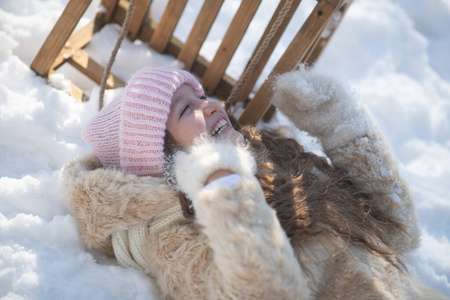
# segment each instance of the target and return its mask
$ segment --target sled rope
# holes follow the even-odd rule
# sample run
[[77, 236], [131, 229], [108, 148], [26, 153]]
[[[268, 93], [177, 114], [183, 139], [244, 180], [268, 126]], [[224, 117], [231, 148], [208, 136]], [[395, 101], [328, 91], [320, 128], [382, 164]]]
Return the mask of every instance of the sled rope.
[[129, 7], [126, 14], [125, 19], [122, 25], [121, 31], [111, 55], [107, 65], [105, 68], [100, 88], [99, 97], [99, 111], [102, 109], [104, 101], [104, 95], [106, 87], [106, 83], [111, 71], [112, 66], [115, 60], [117, 54], [122, 42], [126, 35], [128, 31], [129, 24], [133, 13], [135, 4], [135, 0], [130, 0]]
[[237, 101], [236, 97], [239, 91], [245, 83], [247, 79], [256, 66], [259, 62], [263, 54], [267, 48], [269, 44], [288, 12], [291, 7], [293, 0], [287, 0], [279, 14], [276, 20], [272, 25], [268, 33], [263, 42], [257, 50], [257, 51], [237, 83], [236, 83], [225, 104], [225, 109], [229, 112], [230, 107]]

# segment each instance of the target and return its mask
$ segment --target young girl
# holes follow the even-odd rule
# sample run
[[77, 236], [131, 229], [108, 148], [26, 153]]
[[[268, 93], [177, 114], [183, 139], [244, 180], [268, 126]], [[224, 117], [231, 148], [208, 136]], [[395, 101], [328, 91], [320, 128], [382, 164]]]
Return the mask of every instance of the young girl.
[[399, 256], [418, 245], [418, 230], [412, 200], [405, 185], [400, 178], [388, 146], [362, 109], [342, 86], [331, 79], [302, 69], [278, 76], [274, 83], [273, 103], [299, 128], [318, 138], [332, 164], [328, 164], [326, 159], [307, 152], [295, 141], [272, 132], [258, 132], [252, 127], [237, 128], [218, 103], [207, 101], [200, 85], [194, 77], [185, 71], [161, 68], [148, 68], [137, 73], [130, 80], [124, 92], [94, 117], [84, 130], [83, 136], [93, 147], [94, 153], [70, 163], [65, 170], [65, 184], [71, 198], [71, 207], [83, 238], [88, 246], [115, 256], [120, 265], [142, 270], [157, 284], [164, 298], [175, 299], [446, 299], [443, 295], [424, 287], [407, 273]]

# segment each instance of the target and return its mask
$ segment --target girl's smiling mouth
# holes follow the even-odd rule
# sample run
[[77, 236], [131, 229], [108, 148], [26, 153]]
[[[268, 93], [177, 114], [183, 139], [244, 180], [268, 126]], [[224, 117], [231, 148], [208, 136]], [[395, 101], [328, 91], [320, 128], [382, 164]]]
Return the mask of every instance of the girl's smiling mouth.
[[211, 131], [210, 133], [212, 137], [216, 136], [220, 134], [229, 127], [228, 123], [225, 119], [221, 119], [215, 126]]

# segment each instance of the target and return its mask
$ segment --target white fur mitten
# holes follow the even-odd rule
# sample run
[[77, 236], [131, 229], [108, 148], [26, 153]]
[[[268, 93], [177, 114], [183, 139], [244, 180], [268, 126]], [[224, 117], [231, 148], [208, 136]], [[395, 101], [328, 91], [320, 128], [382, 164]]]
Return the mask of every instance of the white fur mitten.
[[[261, 186], [255, 176], [256, 166], [254, 159], [247, 148], [230, 143], [204, 141], [195, 145], [189, 151], [175, 154], [175, 174], [178, 185], [192, 202], [195, 210], [195, 220], [207, 238], [207, 242], [213, 252], [212, 263], [216, 265], [217, 272], [208, 274], [208, 278], [220, 281], [220, 291], [225, 295], [217, 298], [262, 299], [307, 299], [310, 293], [305, 276], [302, 271], [289, 241], [277, 218], [276, 213], [267, 203]], [[207, 178], [216, 171], [224, 169], [239, 175], [239, 181], [229, 184], [221, 184], [208, 188], [204, 187]]]
[[359, 105], [351, 91], [340, 82], [334, 78], [316, 73], [301, 67], [300, 69], [279, 75], [275, 80], [273, 85], [274, 93], [272, 101], [278, 108], [285, 115], [300, 129], [305, 131], [314, 136], [318, 137], [325, 149], [332, 149], [342, 146], [358, 137], [362, 136], [369, 133], [371, 127], [370, 120], [363, 107]]
[[175, 174], [177, 182], [181, 190], [194, 202], [197, 197], [198, 193], [203, 190], [206, 181], [211, 174], [218, 170], [228, 170], [243, 177], [253, 176], [256, 172], [256, 165], [254, 159], [248, 150], [243, 146], [238, 146], [225, 142], [202, 141], [198, 141], [186, 152], [177, 152], [174, 158], [175, 164]]

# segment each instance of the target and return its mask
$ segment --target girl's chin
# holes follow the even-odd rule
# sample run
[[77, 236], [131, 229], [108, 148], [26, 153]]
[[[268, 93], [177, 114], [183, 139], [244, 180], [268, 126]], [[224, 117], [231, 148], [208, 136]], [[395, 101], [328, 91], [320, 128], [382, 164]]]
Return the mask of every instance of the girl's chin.
[[231, 129], [226, 132], [225, 132], [219, 137], [221, 141], [227, 141], [231, 142], [235, 144], [240, 144], [244, 142], [244, 139], [241, 133], [237, 131], [233, 128], [231, 128]]

